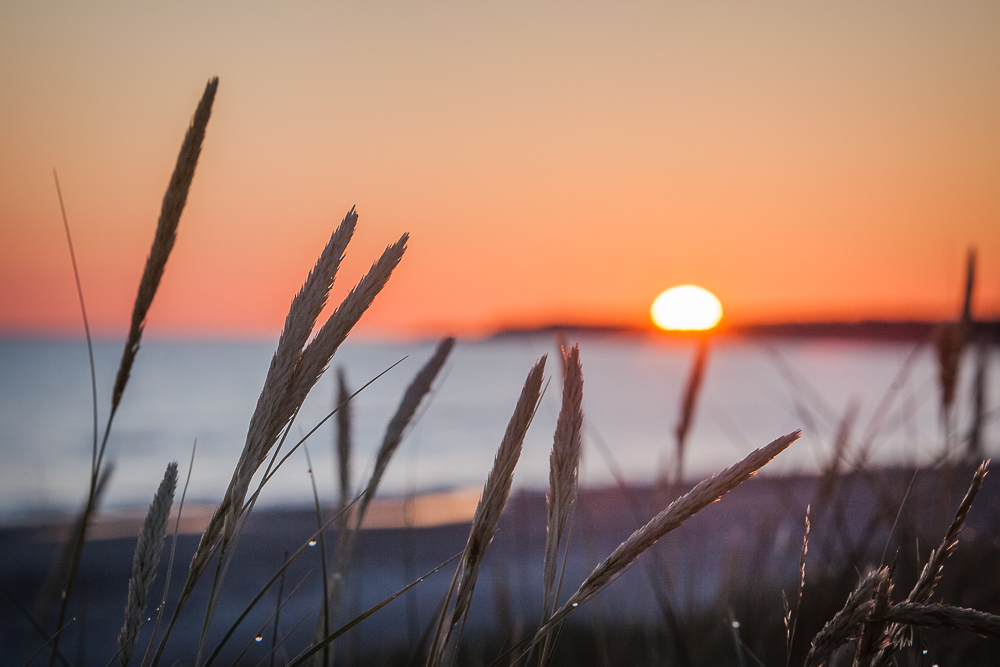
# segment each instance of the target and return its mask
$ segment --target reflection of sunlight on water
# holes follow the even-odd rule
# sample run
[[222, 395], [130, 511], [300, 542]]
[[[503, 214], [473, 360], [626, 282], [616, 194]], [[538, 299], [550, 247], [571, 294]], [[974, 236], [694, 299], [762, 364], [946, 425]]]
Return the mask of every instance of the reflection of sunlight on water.
[[[763, 472], [815, 471], [830, 455], [834, 434], [850, 400], [860, 402], [854, 437], [873, 432], [873, 462], [927, 460], [939, 452], [936, 370], [929, 348], [919, 352], [877, 431], [872, 416], [913, 349], [913, 344], [806, 341], [761, 342], [719, 339], [713, 343], [686, 455], [688, 476], [701, 476], [718, 470], [783, 433], [803, 427], [804, 437]], [[154, 341], [144, 345], [112, 433], [108, 454], [118, 463], [107, 505], [146, 505], [168, 460], [187, 461], [195, 438], [198, 448], [188, 499], [195, 502], [217, 502], [231, 475], [273, 349], [266, 343], [167, 343]], [[91, 413], [86, 350], [81, 342], [0, 342], [0, 425], [6, 464], [0, 470], [0, 521], [18, 513], [76, 507], [83, 497], [90, 456]], [[386, 495], [460, 488], [481, 488], [527, 371], [538, 356], [549, 352], [551, 375], [556, 343], [546, 336], [458, 344], [431, 398], [388, 470], [381, 489]], [[612, 484], [613, 478], [595, 443], [601, 438], [628, 481], [649, 482], [656, 476], [660, 459], [670, 460], [681, 395], [691, 360], [694, 341], [583, 338], [580, 345], [584, 370], [585, 448], [580, 480], [591, 487]], [[355, 486], [360, 485], [404, 388], [434, 347], [428, 344], [346, 344], [334, 361], [346, 367], [350, 384], [356, 388], [407, 354], [408, 359], [355, 399]], [[549, 451], [559, 403], [558, 380], [551, 382], [526, 439], [514, 486], [542, 488], [547, 484]], [[296, 454], [271, 482], [260, 500], [263, 506], [302, 505], [311, 501], [304, 457]], [[335, 499], [331, 430], [324, 425], [310, 443], [322, 501]], [[323, 378], [305, 405], [296, 425], [306, 432], [332, 408], [332, 376]], [[110, 387], [120, 351], [118, 343], [97, 345], [98, 389]], [[961, 376], [959, 425], [968, 424], [968, 368]], [[985, 443], [997, 444], [999, 433], [996, 418], [986, 425]], [[987, 396], [1000, 396], [997, 373], [992, 372]], [[98, 402], [106, 410], [107, 398], [101, 393]]]

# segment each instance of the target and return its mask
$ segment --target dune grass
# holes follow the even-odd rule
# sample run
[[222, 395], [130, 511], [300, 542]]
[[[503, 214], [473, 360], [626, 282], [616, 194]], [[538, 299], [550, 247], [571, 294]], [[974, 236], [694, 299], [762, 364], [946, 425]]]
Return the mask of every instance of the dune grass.
[[[439, 570], [457, 561], [451, 584], [434, 617], [428, 619], [425, 640], [412, 647], [408, 663], [434, 667], [469, 659], [461, 638], [487, 553], [499, 529], [524, 441], [545, 389], [545, 355], [530, 368], [487, 478], [462, 551], [367, 610], [345, 619], [341, 601], [344, 582], [352, 576], [357, 535], [389, 464], [447, 362], [455, 341], [445, 337], [411, 382], [389, 422], [365, 488], [351, 489], [352, 444], [350, 405], [359, 392], [349, 392], [343, 369], [338, 372], [338, 399], [327, 419], [337, 415], [338, 508], [326, 518], [314, 483], [316, 532], [292, 552], [237, 618], [229, 623], [220, 641], [209, 644], [219, 598], [225, 587], [234, 549], [265, 483], [317, 429], [318, 425], [279, 457], [304, 400], [330, 365], [340, 345], [389, 280], [406, 251], [407, 234], [391, 244], [323, 324], [319, 322], [343, 258], [359, 221], [353, 207], [331, 236], [291, 304], [229, 484], [198, 543], [173, 608], [168, 611], [166, 584], [154, 629], [144, 635], [145, 617], [165, 540], [178, 471], [176, 463], [169, 464], [138, 537], [116, 657], [120, 664], [160, 665], [184, 614], [201, 618], [197, 652], [187, 658], [196, 667], [218, 664], [229, 640], [245, 642], [236, 662], [272, 627], [272, 649], [263, 659], [274, 665], [286, 638], [278, 630], [281, 609], [293, 595], [309, 594], [298, 585], [287, 595], [284, 590], [287, 569], [317, 542], [322, 566], [313, 634], [307, 645], [289, 648], [286, 665], [335, 664], [334, 642]], [[546, 533], [541, 566], [542, 602], [534, 631], [498, 638], [493, 664], [558, 663], [558, 643], [585, 641], [567, 621], [646, 554], [649, 585], [656, 589], [677, 664], [695, 664], [710, 647], [700, 646], [697, 618], [679, 619], [671, 604], [670, 563], [653, 549], [657, 542], [754, 475], [799, 438], [798, 431], [781, 436], [722, 471], [681, 492], [684, 452], [707, 359], [707, 342], [696, 353], [676, 428], [677, 460], [673, 501], [660, 508], [563, 597], [572, 531], [578, 511], [578, 477], [584, 432], [584, 366], [579, 345], [560, 349], [562, 399], [551, 451]], [[845, 602], [810, 639], [800, 663], [809, 667], [830, 664], [850, 646], [854, 665], [883, 666], [912, 653], [917, 633], [924, 629], [1000, 637], [1000, 616], [932, 600], [986, 474], [986, 462], [979, 466], [939, 546], [931, 551], [906, 598], [894, 594], [896, 583], [904, 580], [905, 565], [877, 563], [851, 588]], [[54, 624], [46, 626], [45, 594], [33, 620], [45, 641], [35, 656], [47, 653], [49, 665], [73, 663], [59, 647], [91, 519], [110, 478], [105, 459], [108, 436], [137, 355], [147, 315], [164, 272], [198, 159], [219, 80], [210, 80], [181, 148], [137, 295], [129, 332], [116, 378], [103, 439], [95, 438], [87, 498], [54, 573], [61, 599]], [[960, 348], [971, 325], [972, 258], [962, 319], [939, 335], [942, 423], [951, 425]], [[806, 573], [810, 526], [808, 509], [793, 603], [770, 602], [784, 629], [776, 639], [785, 649], [781, 661], [790, 666], [797, 649], [795, 629], [808, 627], [809, 589]], [[846, 485], [847, 449], [854, 414], [847, 410], [836, 447], [818, 487], [816, 513], [829, 517], [825, 525], [835, 527], [845, 508], [835, 506], [833, 489]], [[760, 660], [731, 609], [726, 616], [738, 665]], [[279, 587], [275, 609], [262, 627], [246, 630], [241, 625], [275, 585]], [[845, 567], [818, 575], [829, 582], [858, 566], [871, 550], [869, 544], [847, 546]], [[873, 514], [878, 521], [893, 519], [890, 537], [897, 530], [902, 502], [880, 487], [884, 511]], [[603, 642], [596, 657], [609, 664], [610, 652], [603, 624], [588, 631]], [[865, 439], [856, 449], [855, 472], [865, 470]], [[193, 593], [200, 587], [208, 593], [203, 609], [192, 608]], [[915, 535], [917, 529], [903, 525], [898, 530]], [[161, 635], [157, 631], [164, 615], [169, 618]], [[335, 534], [334, 547], [328, 547], [327, 533]]]

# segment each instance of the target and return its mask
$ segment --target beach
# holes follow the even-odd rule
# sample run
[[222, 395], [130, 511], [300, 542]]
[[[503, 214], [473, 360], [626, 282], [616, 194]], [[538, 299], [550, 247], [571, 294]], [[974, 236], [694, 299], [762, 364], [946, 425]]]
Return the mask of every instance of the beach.
[[[813, 503], [809, 572], [818, 581], [849, 558], [875, 565], [885, 546], [922, 537], [927, 545], [946, 525], [970, 473], [967, 467], [945, 471], [867, 470], [838, 477], [833, 493], [823, 499], [820, 479], [813, 476], [771, 476], [752, 479], [667, 537], [571, 620], [574, 627], [592, 630], [596, 615], [619, 630], [662, 624], [664, 596], [672, 612], [682, 616], [741, 605], [740, 598], [765, 591], [795, 590], [807, 504]], [[307, 545], [285, 575], [278, 631], [290, 656], [309, 640], [321, 602], [319, 545], [307, 546], [317, 527], [315, 511], [270, 509], [255, 511], [236, 549], [208, 641], [214, 646], [233, 620], [282, 564], [287, 554]], [[504, 638], [529, 631], [540, 613], [541, 568], [545, 531], [545, 494], [524, 490], [512, 496], [481, 572], [464, 637], [470, 648], [494, 646]], [[458, 553], [468, 537], [469, 522], [444, 520], [437, 525], [420, 527], [390, 526], [393, 508], [405, 504], [469, 509], [469, 494], [453, 494], [449, 504], [444, 497], [389, 499], [372, 513], [383, 516], [361, 534], [346, 582], [342, 622], [385, 599]], [[135, 537], [111, 535], [112, 526], [136, 529], [135, 521], [119, 516], [97, 520], [106, 537], [88, 542], [81, 571], [80, 594], [63, 649], [85, 656], [79, 664], [102, 664], [116, 649]], [[681, 488], [612, 487], [581, 492], [563, 590], [564, 598], [594, 566]], [[339, 650], [357, 659], [398, 661], [417, 645], [455, 571], [452, 563], [385, 607], [341, 641]], [[7, 592], [28, 605], [43, 580], [59, 546], [52, 526], [0, 531], [0, 581]], [[229, 665], [250, 644], [239, 664], [254, 664], [271, 651], [273, 625], [269, 625], [278, 601], [275, 585], [245, 620], [221, 655]], [[1000, 498], [994, 478], [987, 480], [963, 535], [961, 548], [1000, 555]], [[196, 648], [208, 586], [203, 584], [176, 630], [167, 655], [187, 663]], [[3, 606], [1, 644], [27, 650], [38, 643], [25, 619], [9, 605]], [[173, 595], [197, 541], [193, 523], [178, 537]], [[819, 600], [813, 592], [812, 606], [837, 605], [840, 600]], [[164, 561], [153, 594], [160, 595], [165, 572]], [[333, 550], [337, 534], [327, 531], [325, 547]], [[771, 612], [780, 613], [780, 599], [773, 599]], [[895, 501], [895, 512], [882, 510]], [[742, 619], [749, 628], [755, 619]]]

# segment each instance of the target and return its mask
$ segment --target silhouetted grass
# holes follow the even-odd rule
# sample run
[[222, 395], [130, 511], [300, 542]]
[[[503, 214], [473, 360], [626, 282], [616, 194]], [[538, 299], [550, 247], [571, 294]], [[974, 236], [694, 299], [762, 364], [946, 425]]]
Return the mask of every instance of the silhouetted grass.
[[[361, 578], [365, 559], [379, 560], [393, 545], [363, 549], [362, 522], [388, 466], [447, 362], [455, 339], [444, 338], [408, 387], [388, 425], [366, 486], [350, 490], [352, 443], [349, 392], [341, 372], [338, 402], [327, 418], [339, 413], [337, 454], [340, 501], [330, 517], [313, 482], [314, 514], [307, 539], [283, 546], [285, 557], [237, 603], [227, 601], [229, 587], [247, 587], [252, 568], [234, 555], [241, 537], [266, 540], [276, 527], [245, 533], [258, 495], [274, 473], [316, 428], [279, 456], [301, 406], [346, 337], [388, 281], [406, 250], [407, 234], [390, 246], [323, 324], [318, 321], [359, 218], [353, 207], [331, 236], [290, 307], [229, 485], [197, 543], [187, 542], [191, 560], [180, 591], [165, 590], [155, 617], [170, 617], [161, 635], [148, 628], [147, 605], [160, 564], [177, 476], [176, 464], [169, 465], [137, 541], [120, 630], [117, 654], [89, 660], [143, 664], [323, 664], [511, 664], [854, 665], [923, 664], [925, 653], [962, 664], [995, 664], [1000, 637], [1000, 603], [996, 563], [1000, 545], [996, 521], [975, 522], [982, 534], [966, 527], [986, 476], [986, 463], [971, 465], [981, 446], [985, 380], [977, 375], [977, 400], [967, 448], [954, 443], [954, 405], [965, 332], [970, 329], [974, 263], [971, 255], [962, 318], [938, 335], [943, 450], [932, 470], [898, 472], [869, 468], [866, 455], [881, 426], [874, 422], [853, 448], [854, 407], [844, 414], [831, 458], [820, 478], [796, 482], [771, 479], [769, 494], [745, 495], [727, 511], [756, 533], [740, 544], [709, 528], [722, 517], [700, 512], [736, 489], [800, 437], [797, 431], [780, 437], [690, 488], [682, 483], [683, 456], [707, 359], [707, 342], [699, 346], [679, 413], [675, 483], [644, 493], [618, 479], [618, 503], [589, 503], [598, 493], [578, 490], [578, 471], [584, 435], [584, 356], [577, 345], [561, 349], [562, 404], [553, 440], [544, 539], [533, 540], [539, 554], [519, 562], [521, 580], [537, 579], [537, 606], [529, 611], [513, 604], [510, 568], [489, 569], [488, 559], [502, 531], [517, 461], [545, 386], [545, 356], [531, 368], [500, 444], [461, 551], [441, 556], [430, 571], [363, 609], [349, 611], [341, 599], [347, 583]], [[181, 150], [140, 287], [102, 443], [94, 451], [87, 499], [51, 576], [62, 593], [54, 625], [44, 610], [52, 584], [40, 586], [40, 612], [13, 601], [40, 638], [24, 638], [28, 663], [47, 654], [49, 664], [75, 662], [59, 645], [65, 634], [85, 642], [88, 630], [67, 620], [87, 540], [87, 527], [109, 478], [103, 463], [108, 434], [137, 354], [146, 316], [163, 274], [199, 154], [218, 82], [211, 80]], [[453, 580], [427, 615], [420, 640], [338, 648], [334, 642], [365, 622], [379, 625], [379, 612], [455, 561]], [[628, 530], [603, 559], [580, 568], [569, 538], [577, 521], [593, 530]], [[602, 593], [621, 578], [633, 596], [654, 599], [657, 613], [633, 614], [604, 605]], [[494, 591], [497, 610], [492, 627], [466, 627], [484, 578]], [[701, 543], [680, 535], [678, 548], [666, 554], [658, 542], [688, 522], [701, 522]], [[800, 533], [781, 548], [775, 543], [778, 527], [791, 522]], [[253, 652], [270, 628], [270, 651]], [[641, 558], [647, 578], [627, 575]], [[641, 494], [661, 502], [646, 514]], [[774, 501], [773, 508], [747, 502], [752, 498]], [[963, 528], [973, 537], [958, 549]], [[277, 585], [272, 611], [263, 608]]]

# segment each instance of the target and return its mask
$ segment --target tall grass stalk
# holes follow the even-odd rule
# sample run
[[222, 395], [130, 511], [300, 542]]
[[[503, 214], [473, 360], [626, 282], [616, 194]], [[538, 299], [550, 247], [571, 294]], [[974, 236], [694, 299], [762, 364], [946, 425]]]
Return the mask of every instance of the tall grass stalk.
[[53, 175], [64, 229], [67, 241], [82, 317], [89, 362], [93, 419], [92, 426], [93, 430], [92, 441], [91, 475], [97, 467], [98, 434], [99, 424], [97, 396], [96, 373], [93, 350], [93, 346], [86, 309], [84, 296], [65, 206], [57, 172], [54, 168]]
[[985, 333], [981, 333], [977, 344], [976, 365], [972, 393], [972, 417], [967, 438], [966, 455], [966, 460], [974, 460], [983, 456], [983, 432], [986, 419], [987, 387], [987, 370], [989, 362], [990, 351], [989, 340]]
[[709, 349], [709, 339], [707, 335], [699, 340], [689, 376], [684, 391], [678, 423], [675, 429], [676, 447], [676, 456], [675, 483], [680, 484], [683, 480], [683, 471], [687, 440], [693, 422], [697, 400], [703, 380]]
[[[413, 420], [419, 407], [431, 390], [434, 382], [448, 358], [455, 342], [455, 338], [447, 337], [440, 341], [432, 355], [407, 387], [396, 411], [390, 420], [378, 451], [369, 481], [359, 500], [354, 518], [350, 521], [346, 513], [340, 524], [341, 531], [338, 535], [334, 570], [328, 582], [324, 582], [324, 615], [336, 620], [340, 607], [345, 574], [351, 561], [357, 535], [361, 528], [367, 510], [376, 493], [390, 461], [401, 443], [406, 430]], [[350, 425], [348, 420], [340, 429], [347, 432], [338, 439], [338, 455], [341, 471], [349, 470], [350, 446], [340, 447], [339, 442], [350, 442]], [[341, 494], [345, 491], [349, 479], [341, 472]], [[327, 636], [330, 630], [317, 627], [317, 639]], [[324, 649], [323, 665], [328, 664], [329, 653]], [[321, 618], [318, 626], [326, 623]]]
[[171, 462], [168, 466], [152, 503], [149, 508], [139, 535], [133, 561], [132, 572], [129, 584], [124, 623], [118, 638], [120, 652], [119, 656], [122, 667], [126, 667], [134, 651], [148, 596], [157, 572], [165, 539], [168, 520], [177, 481], [177, 462]]
[[954, 423], [954, 408], [959, 376], [961, 357], [973, 326], [972, 303], [975, 281], [976, 254], [974, 249], [970, 249], [967, 255], [965, 284], [961, 311], [957, 320], [941, 324], [935, 334], [935, 348], [937, 353], [940, 394], [940, 415], [944, 449], [943, 456], [948, 456], [953, 453]]
[[912, 602], [923, 603], [929, 602], [931, 596], [939, 580], [945, 563], [954, 551], [958, 541], [958, 537], [987, 473], [988, 462], [983, 462], [975, 472], [969, 488], [961, 502], [954, 518], [939, 546], [931, 552], [918, 580], [911, 591], [907, 599]]
[[[78, 572], [90, 516], [96, 509], [97, 489], [112, 424], [130, 375], [132, 366], [138, 352], [147, 314], [154, 298], [176, 238], [177, 227], [184, 207], [200, 153], [219, 80], [213, 77], [208, 83], [184, 139], [177, 162], [164, 198], [151, 251], [146, 263], [133, 309], [130, 327], [113, 388], [110, 410], [103, 437], [92, 466], [88, 498], [79, 532], [71, 538], [73, 542], [71, 558], [56, 625], [61, 626], [64, 621]], [[59, 639], [56, 635], [49, 661], [49, 667], [53, 666]]]
[[157, 615], [147, 647], [140, 667], [147, 667], [152, 656], [152, 650], [156, 643], [157, 634], [165, 612], [174, 566], [178, 538], [180, 531], [180, 524], [197, 449], [197, 441], [194, 441], [185, 481], [176, 514], [170, 552], [161, 601], [157, 610]]
[[451, 586], [445, 597], [434, 637], [427, 658], [427, 667], [440, 667], [443, 663], [448, 645], [456, 626], [463, 622], [467, 613], [483, 558], [497, 530], [500, 517], [509, 496], [515, 466], [519, 458], [525, 435], [535, 413], [541, 394], [546, 357], [542, 356], [535, 364], [528, 375], [498, 450], [473, 518], [469, 536]]
[[328, 529], [339, 521], [342, 515], [348, 513], [360, 499], [360, 495], [336, 513], [306, 539], [292, 555], [286, 554], [282, 565], [260, 589], [256, 595], [245, 607], [241, 613], [230, 626], [227, 631], [206, 660], [205, 667], [210, 667], [217, 658], [223, 648], [249, 614], [263, 598], [266, 593], [276, 583], [283, 580], [286, 571], [306, 550], [318, 541], [320, 533]]
[[782, 599], [785, 607], [784, 622], [786, 630], [786, 667], [790, 667], [791, 659], [791, 652], [796, 632], [805, 581], [809, 534], [811, 526], [810, 521], [810, 512], [811, 506], [807, 506], [805, 515], [802, 548], [800, 553], [799, 576], [794, 607], [788, 603], [783, 590]]
[[[251, 479], [265, 459], [282, 432], [286, 430], [316, 378], [309, 379], [301, 371], [307, 343], [319, 316], [324, 307], [357, 222], [357, 215], [352, 207], [331, 236], [300, 290], [293, 299], [266, 376], [263, 387], [249, 425], [245, 444], [225, 495], [198, 547], [191, 568], [192, 574], [200, 575], [213, 551], [217, 539], [225, 528], [224, 542], [231, 538], [237, 520], [242, 513], [243, 504]], [[308, 347], [316, 345], [316, 339]]]
[[344, 505], [349, 501], [351, 494], [351, 462], [352, 440], [352, 408], [349, 401], [351, 395], [347, 384], [346, 371], [342, 366], [337, 373], [337, 394], [336, 405], [338, 409], [336, 429], [335, 458], [337, 465], [335, 471], [335, 479], [339, 479], [340, 506]]
[[432, 356], [407, 388], [396, 412], [388, 424], [382, 443], [377, 453], [374, 467], [368, 487], [358, 507], [358, 514], [354, 524], [359, 529], [365, 513], [376, 492], [390, 460], [401, 442], [405, 431], [411, 422], [424, 397], [429, 393], [434, 380], [439, 373], [454, 346], [455, 339], [450, 336], [441, 340]]
[[182, 596], [185, 600], [218, 547], [229, 542], [243, 513], [243, 505], [251, 480], [281, 434], [289, 425], [308, 393], [351, 328], [385, 284], [405, 250], [406, 236], [385, 250], [382, 257], [330, 317], [314, 340], [302, 349], [323, 307], [357, 219], [353, 208], [333, 235], [299, 293], [293, 301], [249, 428], [246, 442], [226, 493], [203, 534], [192, 560]]
[[218, 78], [213, 78], [208, 83], [185, 138], [173, 173], [164, 198], [151, 250], [146, 262], [132, 314], [130, 327], [114, 385], [108, 424], [98, 457], [98, 468], [107, 440], [107, 434], [129, 379], [132, 366], [138, 352], [147, 314], [154, 298], [176, 239], [178, 225], [194, 175], [218, 85]]
[[568, 352], [563, 352], [563, 366], [564, 370], [562, 404], [557, 422], [550, 459], [549, 486], [547, 496], [547, 525], [543, 569], [543, 622], [548, 618], [557, 602], [555, 587], [560, 549], [573, 514], [577, 497], [578, 478], [581, 450], [583, 378], [578, 345], [574, 345]]
[[[368, 272], [348, 294], [309, 342], [309, 337], [323, 308], [356, 223], [357, 215], [352, 208], [333, 234], [291, 305], [256, 408], [251, 418], [246, 441], [226, 492], [201, 537], [188, 569], [188, 573], [177, 604], [153, 663], [158, 664], [169, 635], [179, 615], [213, 556], [219, 552], [221, 561], [241, 519], [245, 520], [248, 509], [244, 503], [252, 479], [283, 432], [287, 432], [303, 401], [323, 372], [342, 342], [385, 285], [405, 252], [408, 235], [404, 234], [396, 243], [389, 246]], [[217, 567], [213, 588], [210, 594], [204, 629], [210, 623], [217, 592], [220, 571]]]
[[[310, 482], [314, 503], [315, 516], [318, 530], [318, 543], [320, 547], [321, 580], [323, 597], [319, 625], [322, 629], [322, 638], [329, 634], [330, 617], [329, 602], [329, 579], [327, 571], [327, 554], [325, 533], [323, 529], [322, 510], [308, 447], [309, 446], [303, 443], [303, 450], [309, 467], [307, 472]], [[329, 646], [323, 650], [323, 665], [329, 664]]]
[[[583, 394], [583, 379], [579, 347], [575, 345], [568, 351], [561, 345], [563, 381], [562, 403], [556, 426], [550, 458], [549, 485], [547, 496], [547, 525], [543, 564], [543, 610], [541, 623], [545, 623], [558, 604], [559, 587], [555, 584], [561, 551], [568, 548], [570, 526], [575, 509], [578, 492], [578, 479], [582, 444], [581, 435], [583, 420], [582, 402]], [[539, 664], [544, 665], [548, 660], [551, 644], [547, 637], [539, 657]], [[563, 558], [564, 568], [568, 558], [568, 551]]]

